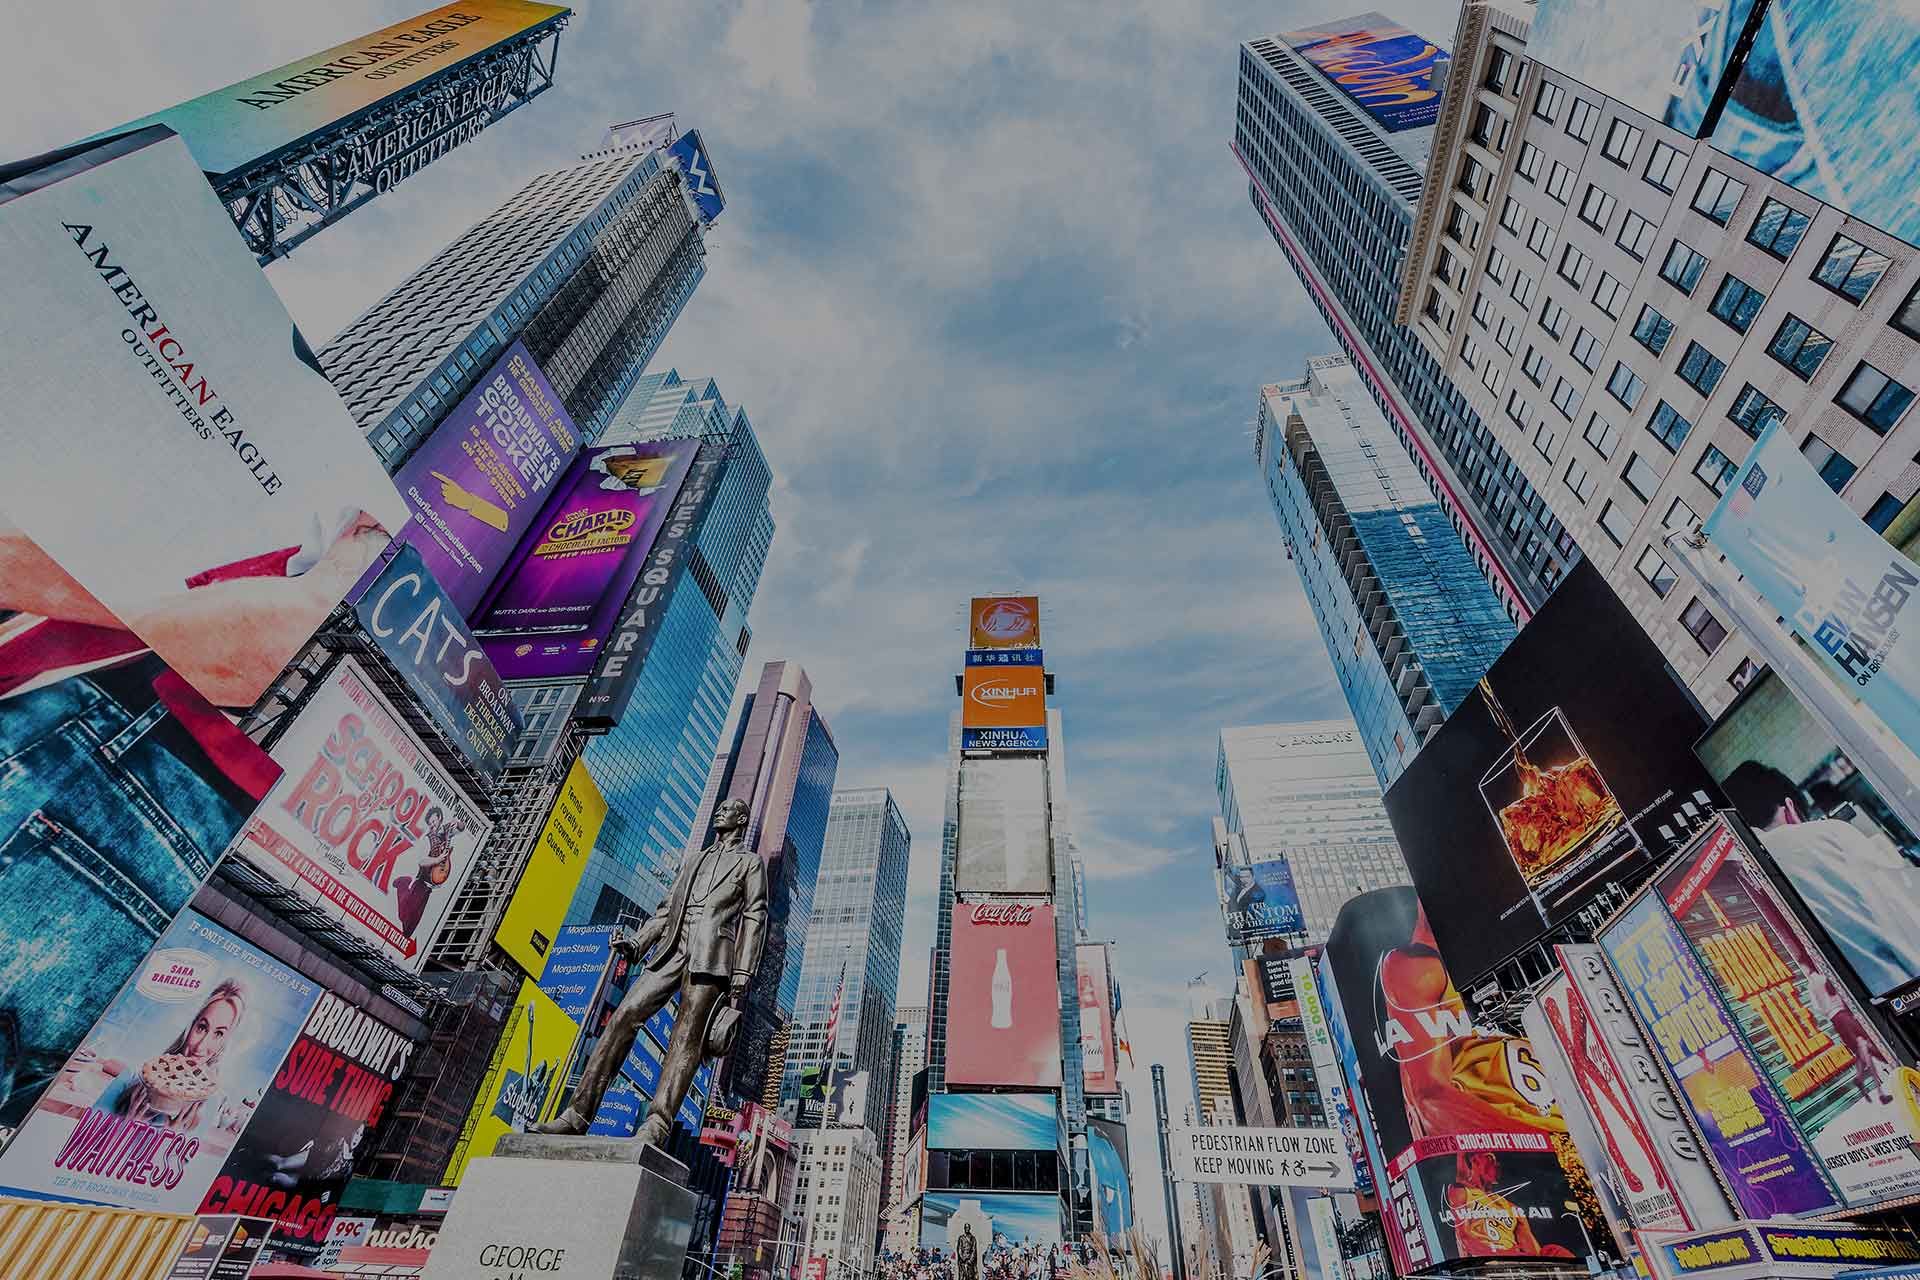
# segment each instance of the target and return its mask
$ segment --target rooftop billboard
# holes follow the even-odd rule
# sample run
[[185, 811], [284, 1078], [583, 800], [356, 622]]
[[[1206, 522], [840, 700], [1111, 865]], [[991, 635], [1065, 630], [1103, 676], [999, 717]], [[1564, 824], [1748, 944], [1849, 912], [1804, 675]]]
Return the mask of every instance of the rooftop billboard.
[[959, 816], [954, 882], [960, 892], [1044, 894], [1052, 890], [1051, 850], [1045, 761], [1037, 757], [962, 759], [959, 776]]
[[1043, 750], [1047, 747], [1044, 669], [1037, 663], [1020, 665], [968, 666], [963, 675], [962, 749]]
[[1288, 860], [1283, 856], [1257, 861], [1249, 866], [1229, 864], [1222, 873], [1222, 907], [1226, 920], [1229, 944], [1236, 947], [1254, 944], [1266, 939], [1305, 933], [1303, 912]]
[[1038, 647], [1040, 643], [1040, 612], [1037, 596], [1007, 596], [1003, 597], [976, 597], [971, 600], [969, 612], [969, 649]]
[[949, 1084], [1057, 1088], [1062, 1082], [1059, 981], [1054, 907], [1050, 903], [1003, 900], [953, 904], [946, 1079]]
[[1441, 90], [1433, 84], [1436, 68], [1450, 57], [1442, 48], [1378, 13], [1370, 12], [1352, 18], [1286, 33], [1279, 37], [1321, 71], [1334, 86], [1370, 116], [1385, 131], [1394, 132], [1430, 126], [1437, 122]]

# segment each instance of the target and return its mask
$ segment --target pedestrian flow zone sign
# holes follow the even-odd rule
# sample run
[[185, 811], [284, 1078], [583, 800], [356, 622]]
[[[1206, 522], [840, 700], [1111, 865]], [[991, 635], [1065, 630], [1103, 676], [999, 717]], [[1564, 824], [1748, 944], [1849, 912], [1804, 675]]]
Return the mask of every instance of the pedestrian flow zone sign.
[[1272, 1186], [1295, 1186], [1339, 1190], [1353, 1190], [1354, 1170], [1340, 1132], [1326, 1128], [1261, 1128], [1209, 1126], [1171, 1128], [1169, 1136], [1176, 1178], [1184, 1181]]

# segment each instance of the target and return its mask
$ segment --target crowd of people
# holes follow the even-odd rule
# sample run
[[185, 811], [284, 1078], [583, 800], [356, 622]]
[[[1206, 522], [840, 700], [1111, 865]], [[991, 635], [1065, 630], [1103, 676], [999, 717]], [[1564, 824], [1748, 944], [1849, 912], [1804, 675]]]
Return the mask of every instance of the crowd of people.
[[[980, 1254], [980, 1280], [1065, 1280], [1075, 1267], [1086, 1268], [1092, 1261], [1092, 1251], [1085, 1245], [1014, 1244], [997, 1235], [991, 1245]], [[876, 1280], [957, 1280], [954, 1259], [949, 1251], [936, 1248], [920, 1248], [909, 1253], [884, 1255], [880, 1261]]]

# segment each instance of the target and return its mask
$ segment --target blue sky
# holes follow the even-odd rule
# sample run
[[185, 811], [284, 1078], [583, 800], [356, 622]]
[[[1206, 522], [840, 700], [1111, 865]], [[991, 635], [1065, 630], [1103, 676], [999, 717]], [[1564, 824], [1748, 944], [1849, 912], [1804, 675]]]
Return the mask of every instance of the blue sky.
[[[1073, 819], [1089, 872], [1093, 935], [1113, 939], [1135, 1053], [1133, 1154], [1143, 1223], [1161, 1229], [1146, 1064], [1166, 1063], [1177, 1109], [1190, 1098], [1181, 1026], [1193, 975], [1224, 991], [1231, 981], [1209, 869], [1216, 733], [1222, 725], [1343, 715], [1344, 706], [1250, 458], [1257, 390], [1333, 344], [1246, 198], [1244, 178], [1230, 154], [1237, 41], [1358, 11], [1339, 0], [836, 4], [658, 2], [581, 6], [561, 45], [557, 88], [271, 268], [270, 277], [317, 345], [534, 172], [563, 164], [597, 141], [603, 124], [670, 109], [702, 130], [730, 204], [709, 239], [708, 273], [655, 365], [711, 377], [752, 416], [775, 470], [778, 532], [752, 617], [749, 674], [773, 657], [802, 662], [842, 749], [841, 784], [892, 786], [915, 835], [902, 999], [923, 998], [937, 868], [946, 732], [967, 596], [996, 589], [1036, 591], [1066, 727]], [[3, 87], [5, 155], [30, 155], [397, 20], [429, 5], [351, 0], [319, 5], [127, 4], [63, 0], [15, 27], [15, 65], [36, 69]], [[1454, 0], [1384, 0], [1380, 7], [1436, 41], [1451, 40]]]

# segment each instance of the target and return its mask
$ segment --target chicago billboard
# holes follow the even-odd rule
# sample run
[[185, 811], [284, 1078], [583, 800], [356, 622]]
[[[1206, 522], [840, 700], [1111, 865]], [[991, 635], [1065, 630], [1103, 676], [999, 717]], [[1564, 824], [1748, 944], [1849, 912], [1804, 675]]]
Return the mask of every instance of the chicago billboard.
[[224, 1162], [256, 1101], [268, 1087], [320, 994], [315, 983], [190, 909], [181, 913], [53, 1081], [0, 1158], [0, 1192], [95, 1202], [135, 1209], [193, 1213]]
[[406, 509], [180, 140], [148, 130], [72, 158], [42, 185], [14, 184], [0, 198], [0, 273], [8, 282], [8, 304], [0, 314], [0, 342], [17, 355], [1, 437], [0, 504], [11, 555], [0, 605], [21, 613], [96, 628], [96, 643], [138, 637], [215, 706], [251, 706], [407, 520]]
[[1222, 875], [1221, 896], [1230, 945], [1241, 946], [1256, 943], [1264, 939], [1305, 933], [1305, 923], [1302, 908], [1287, 859], [1283, 856], [1256, 862], [1249, 866], [1228, 865]]
[[1083, 1092], [1090, 1095], [1119, 1094], [1118, 1065], [1113, 1023], [1113, 1000], [1107, 943], [1082, 943], [1076, 947], [1078, 1000], [1080, 1014], [1083, 1078]]
[[1920, 841], [1799, 700], [1791, 688], [1769, 671], [1754, 680], [1695, 749], [1768, 855], [1868, 993], [1881, 996], [1904, 989], [1920, 978], [1920, 895]]
[[441, 736], [464, 758], [488, 788], [498, 781], [521, 728], [521, 718], [495, 668], [467, 627], [464, 617], [439, 585], [414, 546], [395, 541], [383, 555], [384, 564], [375, 577], [356, 588], [354, 606], [357, 620], [380, 653], [391, 663]]
[[531, 980], [524, 980], [467, 1119], [442, 1182], [457, 1186], [469, 1160], [491, 1154], [501, 1135], [523, 1132], [541, 1120], [563, 1081], [564, 1070], [579, 1029]]
[[1344, 905], [1329, 936], [1324, 955], [1352, 1029], [1359, 1073], [1386, 1163], [1383, 1218], [1397, 1267], [1403, 1274], [1443, 1262], [1472, 1258], [1583, 1258], [1591, 1232], [1607, 1230], [1596, 1212], [1590, 1225], [1564, 1207], [1588, 1181], [1529, 1041], [1477, 1024], [1434, 947], [1432, 930], [1414, 890], [1402, 887], [1363, 893]]
[[275, 1221], [271, 1252], [284, 1260], [307, 1263], [317, 1259], [325, 1246], [360, 1145], [378, 1125], [416, 1044], [331, 992], [323, 991], [266, 1092], [261, 1096], [232, 1151], [200, 1203], [199, 1212], [264, 1215]]
[[963, 678], [962, 749], [996, 749], [1018, 751], [1041, 751], [1047, 747], [1044, 671], [1037, 661], [1030, 665], [966, 667]]
[[1054, 908], [1049, 902], [955, 902], [951, 920], [950, 990], [946, 1033], [948, 1052], [946, 1078], [949, 1084], [1057, 1088], [1062, 1082], [1059, 984]]
[[1884, 1038], [1809, 938], [1734, 826], [1722, 818], [1661, 873], [1654, 883], [1682, 936], [1690, 943], [1761, 1070], [1781, 1098], [1804, 1139], [1849, 1207], [1863, 1207], [1920, 1193], [1920, 1122], [1902, 1069]]
[[559, 482], [540, 515], [519, 544], [474, 624], [502, 677], [508, 680], [584, 676], [593, 670], [603, 643], [618, 621], [698, 447], [698, 440], [682, 439], [634, 445], [615, 445], [586, 449]]
[[542, 977], [552, 948], [607, 813], [607, 804], [582, 758], [575, 759], [547, 817], [494, 937], [497, 944], [538, 982]]
[[1040, 614], [1037, 596], [1010, 596], [1006, 597], [976, 597], [971, 600], [969, 614], [969, 649], [1036, 648], [1040, 645]]
[[1045, 894], [1052, 890], [1051, 852], [1046, 764], [1039, 756], [962, 759], [959, 776], [959, 817], [954, 887], [962, 892]]
[[1057, 1098], [1051, 1093], [938, 1093], [928, 1096], [927, 1147], [939, 1150], [1058, 1150], [1061, 1124], [1057, 1115]]
[[1339, 90], [1389, 133], [1430, 126], [1437, 122], [1440, 91], [1434, 84], [1435, 69], [1450, 59], [1442, 48], [1374, 11], [1353, 18], [1286, 33], [1279, 38], [1314, 65]]
[[559, 480], [581, 449], [581, 436], [545, 375], [520, 341], [515, 340], [392, 478], [415, 521], [405, 535], [465, 618], [472, 618]]
[[1718, 788], [1690, 750], [1706, 725], [1643, 629], [1593, 567], [1582, 562], [1569, 573], [1551, 597], [1386, 793], [1386, 807], [1415, 887], [1430, 909], [1439, 950], [1453, 972], [1472, 982], [1565, 920], [1597, 916], [1596, 901], [1637, 885], [1720, 800]]
[[286, 773], [236, 841], [234, 852], [329, 913], [395, 963], [418, 972], [425, 962], [426, 949], [493, 823], [429, 757], [353, 660], [343, 657], [272, 749]]

